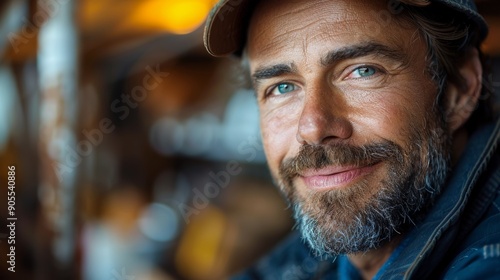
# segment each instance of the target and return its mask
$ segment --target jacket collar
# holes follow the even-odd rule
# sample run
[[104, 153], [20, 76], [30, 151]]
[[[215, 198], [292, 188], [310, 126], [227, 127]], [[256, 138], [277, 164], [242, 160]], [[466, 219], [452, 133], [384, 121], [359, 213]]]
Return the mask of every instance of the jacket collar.
[[[489, 125], [481, 128], [470, 137], [468, 144], [458, 163], [455, 167], [446, 185], [431, 211], [422, 222], [407, 235], [399, 247], [397, 258], [391, 258], [381, 269], [377, 275], [378, 279], [391, 279], [391, 276], [403, 277], [408, 280], [415, 275], [419, 267], [435, 248], [439, 239], [439, 248], [449, 248], [457, 232], [452, 228], [456, 228], [457, 223], [468, 201], [474, 186], [487, 167], [488, 163], [498, 146], [500, 137], [500, 120], [493, 125]], [[446, 254], [446, 249], [440, 251], [442, 255]], [[431, 267], [426, 265], [426, 270], [432, 271]]]

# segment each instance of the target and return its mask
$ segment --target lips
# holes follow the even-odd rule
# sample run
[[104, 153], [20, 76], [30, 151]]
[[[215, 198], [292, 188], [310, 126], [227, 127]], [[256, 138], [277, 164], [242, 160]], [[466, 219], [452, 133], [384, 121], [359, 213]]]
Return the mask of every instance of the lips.
[[316, 170], [312, 169], [307, 170], [300, 172], [300, 176], [308, 188], [317, 189], [328, 189], [341, 188], [351, 183], [357, 179], [374, 171], [378, 165], [378, 163], [362, 166], [330, 166]]

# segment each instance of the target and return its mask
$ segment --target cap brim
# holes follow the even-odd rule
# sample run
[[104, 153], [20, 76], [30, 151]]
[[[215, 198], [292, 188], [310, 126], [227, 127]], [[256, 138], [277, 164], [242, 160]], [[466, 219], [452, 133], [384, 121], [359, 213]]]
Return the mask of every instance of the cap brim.
[[204, 44], [207, 50], [211, 55], [219, 57], [234, 54], [240, 51], [246, 40], [246, 33], [243, 28], [247, 25], [252, 9], [251, 3], [256, 1], [241, 0], [237, 1], [233, 0], [226, 0], [218, 3], [212, 10], [206, 21], [204, 36]]
[[[211, 11], [207, 19], [204, 32], [204, 43], [205, 47], [210, 54], [217, 57], [227, 56], [235, 54], [240, 55], [243, 47], [246, 42], [246, 30], [252, 13], [254, 8], [259, 1], [253, 0], [223, 0], [218, 3]], [[477, 25], [481, 42], [487, 36], [488, 28], [484, 18], [477, 13], [477, 10], [473, 2], [460, 3], [450, 0], [433, 0], [433, 2], [440, 3], [451, 8], [457, 12], [465, 15]]]

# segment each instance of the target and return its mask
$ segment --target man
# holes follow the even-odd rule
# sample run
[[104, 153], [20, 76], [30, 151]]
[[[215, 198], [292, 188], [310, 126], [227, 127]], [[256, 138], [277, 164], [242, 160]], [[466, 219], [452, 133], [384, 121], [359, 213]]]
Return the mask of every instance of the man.
[[479, 45], [486, 35], [487, 27], [471, 0], [408, 0], [399, 2], [380, 0], [329, 0], [299, 1], [269, 0], [264, 1], [222, 0], [214, 9], [206, 25], [205, 42], [208, 51], [216, 57], [233, 54], [241, 57], [249, 69], [259, 106], [263, 143], [271, 172], [277, 184], [293, 207], [301, 238], [293, 236], [269, 256], [237, 279], [415, 279], [484, 279], [500, 277], [500, 158], [498, 150], [500, 127], [488, 110], [491, 102], [485, 85]]

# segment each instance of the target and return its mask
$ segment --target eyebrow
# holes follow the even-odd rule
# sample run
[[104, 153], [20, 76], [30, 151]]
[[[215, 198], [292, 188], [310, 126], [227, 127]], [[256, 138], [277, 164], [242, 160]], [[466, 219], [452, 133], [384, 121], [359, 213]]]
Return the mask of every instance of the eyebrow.
[[[325, 67], [332, 65], [344, 60], [353, 59], [370, 55], [372, 55], [385, 58], [398, 63], [406, 64], [407, 60], [407, 57], [405, 53], [399, 50], [394, 49], [376, 42], [366, 42], [346, 47], [328, 52], [321, 60], [321, 65]], [[262, 80], [269, 79], [297, 72], [296, 66], [292, 63], [288, 64], [283, 63], [257, 69], [252, 76], [252, 80], [255, 86]]]
[[259, 81], [276, 77], [296, 72], [296, 67], [292, 64], [276, 64], [278, 65], [273, 65], [268, 67], [264, 67], [260, 69], [257, 69], [252, 76], [252, 80], [255, 84], [259, 83]]
[[359, 44], [355, 45], [346, 47], [336, 50], [330, 51], [325, 57], [321, 59], [321, 64], [326, 67], [334, 64], [344, 60], [353, 59], [370, 55], [373, 55], [377, 57], [382, 57], [390, 60], [396, 62], [403, 63], [407, 63], [407, 55], [403, 51], [394, 49], [384, 45], [374, 42], [366, 42]]

